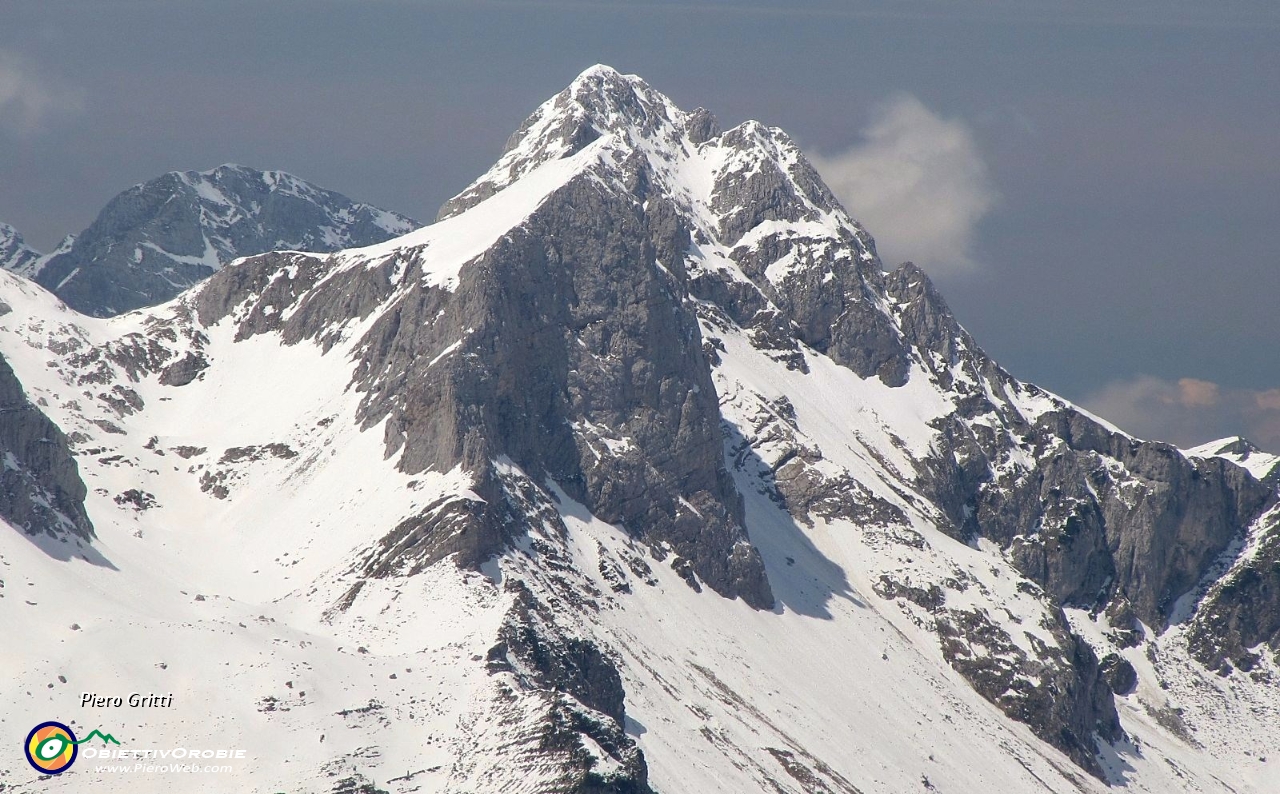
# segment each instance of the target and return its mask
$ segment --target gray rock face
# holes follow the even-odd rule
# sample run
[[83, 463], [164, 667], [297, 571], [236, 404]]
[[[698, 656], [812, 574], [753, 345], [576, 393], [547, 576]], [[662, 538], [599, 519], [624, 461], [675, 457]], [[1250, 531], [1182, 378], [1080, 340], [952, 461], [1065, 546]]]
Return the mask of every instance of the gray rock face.
[[[960, 539], [988, 538], [1003, 547], [1020, 570], [1061, 604], [1107, 613], [1115, 648], [1134, 647], [1145, 640], [1138, 619], [1159, 633], [1168, 626], [1177, 602], [1217, 576], [1228, 557], [1238, 553], [1245, 534], [1276, 502], [1274, 483], [1258, 480], [1244, 468], [1220, 457], [1191, 457], [1167, 444], [1140, 441], [1108, 428], [1068, 404], [1013, 379], [986, 356], [957, 323], [922, 271], [906, 264], [887, 277], [887, 290], [904, 336], [914, 349], [917, 363], [937, 386], [955, 394], [955, 412], [937, 421], [940, 443], [932, 455], [919, 463], [916, 484], [950, 519], [952, 532]], [[1255, 555], [1210, 588], [1195, 613], [1190, 636], [1192, 654], [1210, 669], [1254, 671], [1260, 659], [1257, 647], [1280, 648], [1280, 605], [1273, 568], [1280, 545], [1265, 527], [1255, 530], [1266, 538]], [[1120, 655], [1111, 653], [1100, 664], [1088, 654], [1075, 659], [1077, 685], [1062, 690], [1077, 703], [1069, 720], [1042, 714], [1027, 720], [1042, 736], [1045, 728], [1061, 721], [1077, 738], [1088, 725], [1113, 726], [1111, 702], [1095, 693], [1099, 670], [1108, 689], [1125, 696], [1136, 686], [1136, 672]], [[1086, 742], [1057, 743], [1088, 769]], [[983, 692], [990, 674], [957, 666]], [[1239, 446], [1228, 451], [1242, 457], [1260, 452]], [[1023, 407], [1038, 402], [1034, 413]], [[1115, 735], [1099, 728], [1098, 736]]]
[[1109, 687], [1116, 695], [1125, 696], [1133, 692], [1138, 682], [1137, 674], [1131, 663], [1118, 654], [1113, 653], [1101, 660], [1100, 667]]
[[87, 491], [68, 446], [68, 440], [58, 427], [28, 400], [20, 383], [8, 363], [0, 355], [0, 514], [6, 521], [30, 535], [45, 535], [52, 538], [88, 540], [93, 537], [93, 528], [83, 506]]
[[[490, 674], [509, 678], [512, 686], [526, 693], [541, 692], [546, 708], [537, 735], [530, 738], [540, 765], [555, 764], [562, 770], [553, 790], [567, 794], [651, 794], [645, 759], [632, 738], [625, 733], [624, 685], [616, 667], [591, 640], [566, 635], [556, 627], [556, 613], [538, 601], [523, 583], [513, 583], [506, 586], [516, 599], [499, 633], [499, 642], [488, 652], [487, 663]], [[604, 771], [583, 743], [584, 736], [605, 753], [618, 769]], [[518, 777], [520, 770], [511, 770], [512, 777]]]
[[[1091, 461], [1100, 455], [1121, 462], [1126, 475], [1094, 469], [1089, 476], [1100, 497], [1095, 501], [1104, 521], [1107, 547], [1116, 563], [1117, 590], [1131, 602], [1139, 618], [1151, 626], [1165, 627], [1175, 599], [1194, 588], [1213, 563], [1274, 498], [1273, 493], [1241, 468], [1220, 460], [1191, 461], [1168, 444], [1136, 442], [1105, 430], [1079, 413], [1067, 416], [1046, 416], [1041, 423], [1054, 428], [1072, 451]], [[1135, 504], [1132, 492], [1139, 482], [1143, 488], [1142, 499]]]
[[[985, 697], [1013, 718], [1030, 726], [1042, 739], [1064, 751], [1072, 760], [1095, 776], [1102, 777], [1095, 755], [1094, 736], [1111, 743], [1123, 736], [1106, 675], [1088, 642], [1070, 634], [1063, 616], [1053, 628], [1060, 649], [1043, 649], [1038, 657], [1023, 653], [1012, 643], [1009, 634], [981, 611], [950, 611], [937, 623], [944, 657]], [[970, 650], [975, 641], [985, 647], [1000, 649], [999, 654], [977, 657]]]
[[1193, 655], [1207, 667], [1228, 676], [1233, 668], [1258, 676], [1267, 675], [1256, 668], [1268, 650], [1276, 664], [1280, 666], [1280, 512], [1273, 511], [1260, 522], [1261, 542], [1255, 555], [1212, 586], [1193, 620], [1190, 635], [1190, 649]]
[[[650, 542], [661, 557], [673, 554], [713, 590], [767, 609], [773, 602], [762, 564], [743, 527], [742, 505], [724, 465], [718, 406], [694, 310], [680, 298], [680, 273], [656, 266], [661, 257], [676, 263], [688, 237], [673, 225], [672, 212], [602, 191], [597, 180], [574, 179], [462, 273], [457, 291], [415, 287], [401, 295], [367, 332], [355, 381], [367, 392], [361, 418], [368, 427], [388, 419], [388, 454], [398, 454], [404, 471], [446, 471], [458, 465], [474, 473], [486, 507], [427, 510], [420, 522], [400, 528], [426, 564], [459, 552], [463, 563], [477, 565], [501, 547], [514, 521], [496, 506], [506, 501], [492, 461], [506, 457], [537, 481], [553, 481], [604, 520], [615, 522]], [[216, 321], [249, 294], [256, 298], [240, 328], [243, 335], [278, 329], [287, 340], [324, 337], [335, 316], [362, 316], [391, 294], [389, 270], [354, 268], [326, 280], [323, 290], [307, 291], [326, 270], [321, 261], [297, 267], [293, 279], [279, 277], [281, 263], [295, 255], [270, 254], [218, 275], [200, 294], [201, 321]], [[420, 263], [410, 262], [400, 280], [413, 285], [423, 281]], [[298, 295], [302, 296], [283, 324], [279, 319]]]
[[[1192, 589], [1224, 550], [1267, 506], [1273, 492], [1242, 469], [1223, 460], [1190, 458], [1168, 444], [1140, 441], [1108, 429], [1063, 401], [1030, 421], [1010, 403], [1015, 392], [1039, 398], [1045, 393], [1018, 383], [986, 357], [957, 323], [924, 274], [909, 264], [889, 276], [889, 286], [906, 334], [938, 384], [960, 394], [956, 412], [942, 426], [946, 447], [921, 469], [919, 483], [952, 518], [959, 537], [984, 536], [1008, 547], [1024, 572], [1066, 605], [1090, 607], [1122, 597], [1142, 622], [1163, 629], [1175, 599]], [[997, 401], [955, 380], [956, 370], [990, 385]], [[1028, 469], [1009, 467], [1011, 457], [1018, 449], [1032, 455], [1036, 464]], [[997, 417], [1000, 431], [971, 420], [984, 415]]]
[[[1209, 578], [1247, 529], [1275, 503], [1275, 487], [1225, 459], [1190, 457], [1167, 444], [1140, 441], [1107, 428], [1066, 403], [1016, 381], [986, 357], [957, 323], [924, 274], [908, 264], [888, 276], [888, 290], [903, 330], [933, 382], [957, 395], [955, 413], [939, 421], [941, 448], [919, 467], [917, 484], [949, 517], [959, 539], [987, 538], [1004, 547], [1021, 570], [1062, 604], [1108, 613], [1117, 647], [1130, 647], [1143, 641], [1137, 619], [1161, 632], [1168, 624], [1177, 600]], [[1232, 658], [1251, 668], [1257, 656], [1244, 650], [1261, 642], [1277, 643], [1276, 608], [1264, 553], [1211, 590], [1197, 618], [1194, 651], [1210, 667]], [[1103, 670], [1115, 691], [1128, 691], [1130, 673], [1117, 657]], [[1018, 407], [1034, 400], [1049, 408], [1029, 417]]]
[[0, 268], [23, 274], [28, 273], [33, 265], [40, 259], [41, 254], [24, 243], [22, 236], [12, 227], [0, 222]]
[[109, 316], [166, 301], [206, 278], [234, 258], [275, 250], [330, 251], [373, 244], [409, 232], [419, 224], [402, 216], [359, 203], [278, 171], [260, 171], [226, 164], [208, 172], [172, 172], [126, 191], [111, 200], [93, 224], [62, 250], [41, 261], [30, 275], [76, 310], [94, 316]]

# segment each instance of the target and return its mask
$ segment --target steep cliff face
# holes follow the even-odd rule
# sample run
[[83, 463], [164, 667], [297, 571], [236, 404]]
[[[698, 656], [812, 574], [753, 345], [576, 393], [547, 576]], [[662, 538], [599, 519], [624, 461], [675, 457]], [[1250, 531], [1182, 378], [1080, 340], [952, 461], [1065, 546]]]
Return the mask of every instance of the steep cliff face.
[[[1274, 589], [1266, 574], [1276, 533], [1273, 516], [1277, 497], [1266, 454], [1255, 451], [1254, 466], [1241, 465], [1250, 451], [1239, 444], [1226, 446], [1224, 455], [1184, 452], [1164, 443], [1139, 441], [1035, 387], [1019, 383], [991, 361], [955, 322], [942, 299], [918, 270], [908, 265], [889, 275], [889, 294], [904, 333], [919, 353], [932, 382], [956, 395], [954, 411], [931, 422], [939, 431], [932, 453], [916, 463], [915, 487], [946, 516], [938, 528], [970, 543], [994, 542], [1021, 573], [1064, 606], [1083, 616], [1071, 624], [1095, 640], [1087, 655], [1101, 657], [1103, 678], [1095, 676], [1093, 659], [1086, 660], [1072, 683], [1084, 702], [1102, 702], [1093, 692], [1101, 683], [1123, 697], [1135, 689], [1138, 657], [1126, 658], [1127, 648], [1143, 647], [1152, 656], [1159, 635], [1194, 612], [1189, 634], [1170, 633], [1169, 643], [1190, 642], [1190, 654], [1210, 669], [1254, 671], [1261, 657], [1256, 649], [1280, 641], [1273, 621]], [[1005, 682], [970, 678], [997, 702]], [[1077, 718], [1062, 722], [1076, 732], [1088, 723]]]
[[1259, 681], [1274, 682], [1274, 667], [1264, 664], [1268, 653], [1273, 663], [1280, 665], [1280, 509], [1273, 509], [1257, 521], [1255, 531], [1237, 555], [1228, 555], [1230, 566], [1226, 574], [1210, 583], [1191, 621], [1189, 651], [1202, 663], [1226, 678], [1236, 670], [1249, 674]]
[[[761, 561], [745, 536], [741, 501], [724, 466], [717, 402], [694, 311], [682, 295], [678, 273], [660, 264], [664, 257], [678, 269], [686, 243], [671, 211], [647, 213], [642, 203], [583, 175], [565, 181], [517, 226], [461, 269], [450, 288], [431, 284], [431, 241], [371, 260], [371, 265], [297, 277], [317, 284], [306, 292], [305, 282], [257, 297], [241, 327], [243, 335], [279, 329], [286, 340], [321, 338], [333, 328], [335, 307], [356, 317], [377, 310], [363, 338], [355, 379], [365, 396], [360, 418], [367, 427], [386, 422], [387, 451], [405, 472], [444, 471], [459, 465], [476, 475], [479, 501], [471, 508], [434, 509], [415, 524], [417, 564], [426, 565], [459, 552], [465, 564], [479, 565], [511, 538], [493, 465], [504, 457], [538, 480], [555, 482], [605, 520], [618, 523], [668, 555], [716, 591], [766, 609], [773, 603]], [[246, 268], [214, 280], [201, 294], [201, 320], [214, 323], [246, 296], [235, 288]], [[269, 256], [246, 265], [277, 274], [282, 262]], [[474, 529], [456, 532], [460, 519]]]
[[[1017, 382], [982, 353], [954, 319], [923, 273], [908, 266], [892, 273], [890, 293], [907, 336], [925, 362], [932, 362], [930, 377], [940, 387], [961, 396], [954, 413], [938, 423], [942, 448], [922, 463], [918, 484], [947, 514], [958, 538], [987, 537], [1009, 551], [1022, 571], [1066, 605], [1090, 608], [1121, 598], [1131, 604], [1138, 619], [1160, 631], [1166, 626], [1176, 599], [1194, 588], [1227, 548], [1272, 503], [1275, 490], [1243, 468], [1218, 457], [1191, 457], [1171, 445], [1135, 439], [1052, 397], [1033, 411], [1018, 410], [1019, 395], [1045, 396]], [[972, 386], [960, 381], [960, 374], [969, 376]]]
[[[72, 541], [90, 541], [93, 537], [93, 528], [84, 508], [86, 488], [81, 478], [67, 438], [39, 408], [30, 402], [8, 362], [0, 354], [0, 474], [0, 517], [29, 535], [42, 536], [65, 543]], [[7, 307], [0, 302], [0, 318], [7, 312]]]
[[110, 201], [90, 227], [47, 257], [4, 265], [36, 280], [81, 313], [103, 317], [165, 302], [238, 257], [280, 249], [324, 252], [382, 242], [419, 226], [408, 218], [356, 202], [280, 171], [261, 171], [234, 165], [225, 165], [209, 171], [172, 172], [125, 191]]

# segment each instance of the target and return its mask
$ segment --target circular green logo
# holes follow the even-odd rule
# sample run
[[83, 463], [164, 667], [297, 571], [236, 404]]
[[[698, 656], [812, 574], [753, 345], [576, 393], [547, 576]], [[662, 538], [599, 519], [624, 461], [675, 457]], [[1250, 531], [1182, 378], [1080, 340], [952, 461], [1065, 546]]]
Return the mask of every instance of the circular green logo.
[[75, 736], [69, 727], [54, 720], [35, 726], [28, 735], [24, 746], [25, 756], [32, 767], [42, 774], [53, 775], [63, 772], [73, 764], [78, 754]]

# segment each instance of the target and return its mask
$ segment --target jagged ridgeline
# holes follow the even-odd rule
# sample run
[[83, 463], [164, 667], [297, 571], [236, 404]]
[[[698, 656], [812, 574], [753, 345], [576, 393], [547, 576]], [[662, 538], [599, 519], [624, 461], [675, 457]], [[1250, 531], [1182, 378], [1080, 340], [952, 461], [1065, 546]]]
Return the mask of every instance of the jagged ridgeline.
[[0, 266], [30, 277], [82, 313], [101, 318], [163, 303], [213, 274], [235, 258], [274, 250], [333, 251], [381, 242], [419, 227], [417, 221], [355, 201], [280, 171], [261, 171], [236, 165], [224, 165], [208, 171], [172, 172], [135, 186], [113, 198], [86, 230], [65, 240], [55, 252], [44, 257], [28, 247], [11, 227], [0, 225]]
[[[1151, 791], [1245, 791], [1280, 722], [1280, 610], [1277, 460], [1239, 441], [1191, 451], [1136, 439], [998, 367], [958, 323], [923, 271], [908, 263], [886, 272], [870, 235], [848, 215], [785, 132], [752, 121], [724, 131], [707, 110], [683, 111], [640, 79], [598, 65], [537, 109], [511, 138], [496, 165], [443, 207], [435, 224], [374, 245], [324, 254], [277, 250], [240, 260], [153, 312], [73, 325], [75, 341], [17, 376], [47, 379], [50, 409], [92, 476], [125, 458], [149, 461], [166, 451], [184, 462], [111, 498], [148, 517], [193, 499], [219, 518], [218, 537], [270, 544], [254, 510], [264, 492], [308, 517], [286, 549], [304, 570], [276, 599], [339, 636], [392, 636], [407, 643], [464, 623], [477, 633], [432, 651], [467, 694], [437, 707], [455, 736], [447, 762], [420, 760], [429, 790], [587, 792], [1104, 791], [1109, 784]], [[285, 360], [335, 374], [269, 395], [237, 391], [233, 380], [251, 372], [268, 383]], [[260, 429], [259, 414], [291, 419], [250, 439], [198, 426], [175, 431], [171, 417], [217, 414]], [[355, 790], [382, 775], [372, 754], [327, 759]], [[423, 711], [400, 689], [339, 715]], [[61, 382], [88, 394], [73, 405], [51, 393]], [[86, 501], [102, 538], [113, 520]]]
[[33, 264], [40, 258], [39, 252], [27, 245], [22, 236], [12, 227], [0, 222], [0, 267], [17, 272], [28, 272]]

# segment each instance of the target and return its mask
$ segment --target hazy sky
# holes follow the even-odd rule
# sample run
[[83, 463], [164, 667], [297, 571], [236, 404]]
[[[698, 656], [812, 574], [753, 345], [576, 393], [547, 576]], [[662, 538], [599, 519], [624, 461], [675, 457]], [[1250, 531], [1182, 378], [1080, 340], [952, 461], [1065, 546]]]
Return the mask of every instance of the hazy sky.
[[1009, 371], [1093, 408], [1134, 432], [1186, 444], [1240, 432], [1280, 451], [1280, 240], [1280, 11], [1273, 2], [787, 2], [433, 2], [425, 0], [124, 1], [0, 0], [0, 217], [43, 251], [87, 225], [111, 195], [173, 169], [205, 169], [224, 162], [283, 169], [349, 195], [429, 221], [439, 204], [492, 164], [506, 138], [532, 109], [596, 61], [639, 74], [684, 107], [707, 106], [728, 125], [751, 117], [791, 132], [878, 241], [887, 264], [912, 257], [934, 274], [960, 320]]

